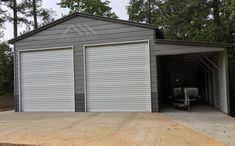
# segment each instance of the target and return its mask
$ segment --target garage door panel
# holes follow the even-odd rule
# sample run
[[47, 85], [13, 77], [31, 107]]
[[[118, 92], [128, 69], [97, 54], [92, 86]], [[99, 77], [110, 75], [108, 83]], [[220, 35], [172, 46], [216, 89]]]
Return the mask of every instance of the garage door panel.
[[46, 50], [42, 51], [22, 52], [21, 55], [21, 82], [22, 110], [25, 111], [75, 111], [74, 98], [74, 81], [73, 58], [73, 53], [72, 49], [60, 49], [58, 50]]
[[[38, 75], [40, 76], [34, 75], [28, 75], [26, 74], [24, 75], [30, 78], [36, 78], [33, 80], [25, 80], [21, 82], [26, 85], [29, 84], [31, 86], [37, 86], [37, 82], [38, 83], [47, 85], [54, 84], [59, 85], [56, 83], [60, 83], [66, 80], [66, 79], [72, 82], [74, 81], [70, 79], [71, 77], [73, 75], [70, 75], [70, 77], [65, 77], [61, 78], [61, 75], [48, 75], [47, 77], [46, 73], [44, 76], [40, 75], [42, 76]], [[65, 71], [64, 75], [69, 76], [69, 74], [66, 74], [66, 73]], [[49, 82], [51, 80], [54, 82]], [[63, 86], [62, 84], [63, 88], [66, 83]], [[34, 83], [36, 84], [31, 84]]]
[[128, 111], [132, 112], [143, 111], [151, 111], [150, 81], [149, 60], [149, 49], [147, 41], [146, 43], [128, 44], [104, 46], [90, 47], [86, 47], [86, 76], [87, 90], [86, 94], [87, 98], [87, 110], [97, 112], [109, 112]]
[[[65, 93], [67, 94], [72, 92], [74, 91], [69, 88], [64, 88], [62, 87], [58, 88], [55, 86], [53, 87], [53, 86], [49, 86], [42, 88], [39, 86], [35, 87], [26, 87], [28, 91], [24, 91], [24, 95], [27, 96], [27, 95], [31, 96], [29, 98], [30, 100], [33, 96], [34, 98], [34, 96], [31, 95], [33, 91], [34, 92], [36, 93], [37, 91], [37, 95], [35, 97], [37, 97], [42, 94], [47, 95], [51, 95], [49, 94], [54, 95], [56, 93], [62, 93], [66, 94]], [[56, 90], [51, 90], [52, 87], [55, 88], [56, 88], [58, 89]], [[55, 96], [58, 97], [58, 96], [59, 95]]]

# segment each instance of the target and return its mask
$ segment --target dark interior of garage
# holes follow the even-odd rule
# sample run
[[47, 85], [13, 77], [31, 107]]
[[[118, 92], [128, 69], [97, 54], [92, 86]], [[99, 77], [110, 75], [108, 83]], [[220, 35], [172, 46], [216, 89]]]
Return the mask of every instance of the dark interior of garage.
[[[211, 52], [209, 53], [201, 53], [193, 54], [175, 55], [161, 56], [157, 56], [157, 64], [158, 72], [157, 70], [158, 83], [159, 105], [160, 112], [164, 106], [168, 106], [170, 105], [174, 107], [175, 99], [177, 95], [177, 88], [180, 92], [185, 93], [186, 89], [190, 89], [194, 90], [192, 95], [195, 97], [194, 100], [190, 101], [190, 108], [193, 108], [194, 105], [203, 105], [205, 104], [220, 108], [216, 104], [221, 101], [219, 96], [223, 93], [218, 89], [224, 85], [218, 85], [224, 83], [218, 79], [220, 74], [219, 59], [219, 53], [215, 52]], [[185, 102], [185, 95], [181, 94], [182, 98], [181, 101], [183, 105]]]

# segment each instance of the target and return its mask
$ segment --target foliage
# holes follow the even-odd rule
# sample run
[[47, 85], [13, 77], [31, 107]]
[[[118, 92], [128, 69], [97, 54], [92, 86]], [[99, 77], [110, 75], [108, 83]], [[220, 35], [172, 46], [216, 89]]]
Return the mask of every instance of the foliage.
[[[17, 4], [17, 18], [18, 24], [22, 24], [26, 25], [26, 31], [32, 30], [31, 29], [31, 27], [34, 26], [33, 15], [34, 17], [33, 6], [33, 0], [21, 0], [20, 3]], [[37, 17], [39, 21], [39, 26], [41, 26], [51, 22], [54, 21], [54, 17], [55, 13], [53, 10], [49, 9], [42, 8], [42, 4], [43, 0], [36, 0], [37, 13]], [[4, 1], [4, 5], [12, 11], [14, 9], [12, 5], [12, 1]], [[7, 20], [11, 22], [13, 22], [14, 18], [11, 16], [9, 12], [7, 14]]]
[[[0, 27], [1, 28], [0, 33], [0, 38], [3, 37], [3, 33], [2, 29], [4, 28], [4, 24], [6, 20], [6, 17], [5, 13], [6, 11], [2, 9], [2, 7], [0, 7]], [[0, 0], [0, 6], [2, 5], [2, 3]]]
[[[197, 41], [224, 42], [235, 43], [235, 0], [131, 0], [127, 9], [128, 10], [129, 20], [139, 22], [145, 22], [154, 24], [164, 31], [165, 35], [165, 38], [171, 39], [175, 39]], [[230, 88], [230, 98], [234, 107], [234, 115], [235, 113], [235, 52], [234, 48], [230, 48], [228, 52], [229, 66]], [[147, 14], [151, 11], [151, 15]], [[150, 21], [147, 20], [150, 19]]]
[[159, 12], [158, 7], [161, 3], [161, 1], [157, 1], [149, 0], [148, 1], [144, 0], [130, 0], [129, 5], [127, 8], [128, 12], [129, 18], [130, 21], [141, 22], [152, 23], [156, 21], [156, 17], [155, 17]]
[[[55, 12], [53, 10], [49, 9], [42, 8], [42, 4], [43, 0], [36, 0], [36, 4], [37, 12], [36, 10], [37, 14], [38, 20], [42, 20], [41, 21], [39, 25], [44, 25], [53, 21], [54, 21], [54, 20], [53, 16]], [[32, 20], [33, 15], [34, 17], [33, 6], [33, 0], [22, 0], [21, 3], [18, 4], [18, 11], [25, 16], [29, 23], [29, 24], [34, 25]], [[27, 19], [27, 18], [31, 18], [31, 19]]]
[[230, 103], [231, 109], [231, 115], [235, 117], [235, 49], [233, 48], [234, 49], [229, 49], [228, 53], [228, 57], [229, 71], [229, 77], [230, 93], [230, 99], [231, 105]]
[[[151, 12], [151, 23], [159, 26], [159, 28], [163, 29], [165, 34], [165, 38], [177, 39], [197, 41], [206, 41], [229, 42], [234, 42], [235, 32], [234, 33], [235, 23], [235, 1], [233, 0], [171, 0], [131, 0], [128, 7], [129, 20], [139, 22], [148, 22], [149, 17], [148, 13]], [[146, 9], [146, 5], [150, 5], [150, 10]]]
[[8, 93], [12, 93], [13, 91], [13, 59], [13, 54], [10, 47], [5, 43], [1, 43], [0, 46], [0, 94]]
[[70, 9], [70, 13], [77, 12], [87, 13], [93, 15], [103, 16], [113, 18], [118, 18], [116, 14], [110, 11], [113, 9], [110, 7], [109, 6], [110, 1], [106, 0], [105, 1], [99, 0], [60, 0], [62, 1], [58, 3], [59, 6], [63, 8], [68, 8]]

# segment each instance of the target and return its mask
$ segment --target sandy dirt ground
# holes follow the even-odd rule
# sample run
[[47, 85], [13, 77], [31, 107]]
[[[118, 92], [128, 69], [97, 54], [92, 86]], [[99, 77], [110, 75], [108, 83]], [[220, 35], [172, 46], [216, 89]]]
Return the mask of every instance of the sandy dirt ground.
[[120, 146], [124, 145], [129, 146], [134, 146], [138, 145], [143, 146], [225, 146], [220, 142], [211, 138], [204, 134], [196, 132], [191, 129], [181, 125], [176, 122], [157, 113], [48, 113], [26, 113], [4, 112], [0, 112], [0, 143], [22, 144], [33, 145], [58, 146], [75, 146], [79, 145], [84, 146], [88, 145], [91, 146]]

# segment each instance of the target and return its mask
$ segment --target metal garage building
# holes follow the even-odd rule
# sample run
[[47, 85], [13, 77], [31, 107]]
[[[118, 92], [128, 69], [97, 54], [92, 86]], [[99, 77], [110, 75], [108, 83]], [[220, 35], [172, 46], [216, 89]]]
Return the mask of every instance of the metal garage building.
[[[181, 59], [182, 54], [186, 54], [190, 56], [205, 56], [211, 60], [217, 69], [212, 73], [208, 73], [207, 86], [205, 92], [205, 101], [211, 105], [229, 115], [228, 77], [227, 68], [227, 50], [228, 44], [206, 43], [200, 43], [168, 40], [162, 39], [160, 32], [156, 26], [125, 21], [78, 13], [74, 13], [9, 41], [14, 46], [15, 58], [15, 89], [16, 111], [65, 111], [88, 112], [157, 112], [161, 110], [162, 99], [166, 98], [162, 94], [162, 82], [166, 82], [161, 75], [161, 57], [167, 57], [174, 56]], [[196, 62], [194, 59], [190, 61]]]

